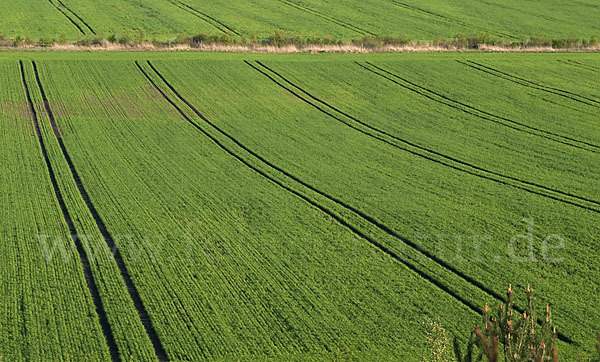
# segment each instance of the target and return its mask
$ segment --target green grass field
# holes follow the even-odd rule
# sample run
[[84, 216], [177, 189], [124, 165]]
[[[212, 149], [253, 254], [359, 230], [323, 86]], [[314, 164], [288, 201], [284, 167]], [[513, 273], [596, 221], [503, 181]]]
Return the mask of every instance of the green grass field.
[[579, 0], [575, 3], [555, 0], [542, 1], [490, 0], [447, 1], [433, 0], [428, 1], [404, 0], [367, 1], [345, 0], [333, 3], [316, 0], [209, 1], [189, 0], [152, 0], [148, 1], [120, 0], [109, 2], [81, 0], [34, 0], [23, 3], [6, 1], [0, 4], [0, 13], [9, 15], [0, 20], [0, 35], [12, 38], [19, 36], [34, 39], [45, 38], [73, 40], [112, 34], [122, 36], [127, 30], [134, 34], [141, 30], [148, 40], [155, 39], [162, 41], [171, 40], [182, 34], [230, 34], [235, 37], [265, 39], [277, 31], [309, 37], [318, 36], [347, 41], [369, 35], [401, 37], [430, 42], [439, 37], [447, 39], [461, 33], [468, 36], [486, 33], [495, 38], [511, 41], [534, 36], [547, 36], [551, 38], [589, 38], [600, 33], [600, 7], [592, 0]]
[[[487, 302], [496, 309], [511, 282], [520, 308], [525, 309], [524, 286], [533, 285], [539, 312], [549, 302], [558, 331], [561, 361], [592, 351], [600, 317], [596, 304], [600, 277], [597, 247], [600, 240], [600, 123], [599, 59], [593, 54], [450, 54], [290, 55], [264, 54], [0, 52], [0, 156], [7, 172], [0, 173], [0, 251], [2, 282], [0, 325], [1, 360], [118, 360], [331, 361], [338, 349], [360, 361], [420, 361], [427, 352], [428, 323], [433, 321], [464, 342]], [[309, 1], [302, 4], [336, 18], [353, 18], [352, 12]], [[240, 25], [224, 11], [222, 20], [244, 33], [264, 28], [260, 20]], [[94, 19], [102, 24], [138, 21], [134, 12], [128, 20]], [[366, 29], [378, 8], [374, 6], [360, 25]], [[83, 17], [97, 5], [89, 3], [76, 11]], [[449, 3], [435, 11], [451, 14], [457, 9]], [[72, 9], [82, 1], [62, 1]]]

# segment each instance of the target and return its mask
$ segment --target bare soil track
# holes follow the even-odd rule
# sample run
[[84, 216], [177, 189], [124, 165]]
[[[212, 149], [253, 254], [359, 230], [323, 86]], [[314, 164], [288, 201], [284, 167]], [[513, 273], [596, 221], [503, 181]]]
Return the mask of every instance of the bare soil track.
[[525, 11], [525, 10], [512, 7], [502, 4], [500, 4], [492, 2], [480, 0], [481, 3], [503, 9], [511, 10], [519, 12], [525, 14], [542, 19], [551, 21], [556, 22], [563, 22], [562, 20], [552, 17], [540, 14], [530, 11]]
[[88, 35], [84, 30], [82, 26], [73, 19], [65, 10], [69, 12], [82, 22], [90, 31], [94, 35], [96, 34], [88, 24], [84, 21], [76, 14], [64, 5], [61, 1], [57, 0], [58, 4], [57, 4], [52, 0], [47, 1], [56, 9], [63, 14], [64, 17], [75, 26], [82, 35]]
[[565, 64], [582, 68], [587, 70], [596, 71], [600, 71], [600, 67], [597, 67], [592, 65], [586, 64], [573, 60], [568, 59], [567, 61], [558, 59], [557, 61], [558, 61]]
[[44, 90], [35, 61], [32, 61], [35, 75], [46, 111], [49, 117], [54, 133], [64, 157], [68, 165], [74, 181], [82, 198], [83, 199], [107, 245], [111, 251], [127, 289], [136, 309], [140, 319], [145, 329], [154, 348], [156, 356], [159, 361], [168, 361], [167, 355], [155, 330], [137, 289], [128, 272], [120, 251], [107, 229], [101, 217], [92, 203], [63, 141], [62, 136], [58, 127]]
[[62, 195], [51, 163], [49, 159], [45, 143], [40, 130], [37, 113], [34, 106], [26, 79], [23, 62], [19, 61], [20, 65], [22, 80], [32, 116], [35, 131], [54, 191], [55, 195], [60, 207], [64, 220], [68, 227], [71, 237], [79, 255], [85, 279], [92, 298], [102, 331], [105, 337], [112, 361], [119, 361], [119, 355], [117, 346], [109, 324], [96, 282], [91, 271], [89, 259], [80, 239]]

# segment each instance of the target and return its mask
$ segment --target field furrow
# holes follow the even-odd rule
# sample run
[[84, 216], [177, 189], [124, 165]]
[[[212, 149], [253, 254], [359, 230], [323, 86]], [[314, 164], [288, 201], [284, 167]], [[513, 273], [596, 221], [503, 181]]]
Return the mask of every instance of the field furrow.
[[188, 12], [201, 19], [213, 26], [221, 32], [226, 34], [229, 32], [238, 36], [241, 35], [229, 26], [225, 24], [211, 16], [192, 7], [185, 3], [178, 0], [170, 0], [174, 5], [183, 10]]
[[564, 60], [559, 59], [558, 61], [562, 63], [574, 66], [593, 71], [595, 72], [600, 70], [600, 68], [587, 64], [586, 64], [573, 60], [570, 59]]
[[33, 104], [26, 79], [23, 62], [19, 61], [22, 79], [33, 120], [35, 131], [54, 191], [55, 197], [59, 204], [64, 220], [68, 227], [71, 237], [79, 255], [82, 268], [88, 288], [94, 302], [95, 307], [104, 336], [110, 352], [111, 359], [118, 362], [119, 358], [116, 342], [113, 335], [107, 320], [106, 313], [95, 280], [91, 271], [90, 261], [83, 247], [72, 219], [67, 208], [58, 184], [54, 171], [50, 162], [43, 138], [40, 129], [36, 111]]
[[57, 1], [58, 5], [59, 6], [65, 9], [81, 22], [89, 31], [89, 32], [94, 35], [98, 35], [96, 33], [89, 24], [76, 13], [71, 9], [64, 4], [61, 0], [54, 0]]
[[[302, 84], [301, 90], [312, 89], [309, 95], [319, 94], [318, 98], [343, 113], [338, 113], [324, 104], [314, 101], [349, 121], [367, 127], [366, 131], [386, 136], [392, 141], [400, 142], [390, 137], [396, 137], [426, 151], [440, 154], [469, 167], [473, 171], [490, 171], [494, 177], [505, 176], [504, 181], [521, 182], [517, 185], [539, 187], [551, 196], [558, 196], [569, 201], [583, 202], [595, 207], [599, 190], [589, 177], [594, 171], [594, 165], [599, 155], [586, 149], [576, 148], [512, 129], [499, 124], [492, 126], [481, 123], [479, 117], [466, 112], [459, 106], [422, 89], [432, 89], [431, 84], [419, 88], [407, 83], [405, 87], [398, 87], [396, 79], [388, 85], [381, 83], [372, 83], [372, 77], [368, 71], [363, 76], [355, 69], [362, 69], [353, 64], [338, 70], [317, 67], [310, 71], [305, 68], [283, 66], [287, 79], [294, 77], [293, 84]], [[326, 77], [334, 83], [324, 86], [316, 80]], [[398, 68], [398, 63], [389, 63], [387, 68]], [[495, 116], [503, 114], [489, 107]], [[518, 164], [508, 161], [516, 159], [521, 160]], [[438, 101], [444, 101], [444, 107], [440, 107]], [[535, 165], [536, 172], [532, 172], [531, 165]], [[448, 99], [461, 99], [457, 95]], [[570, 125], [571, 132], [578, 129]], [[580, 121], [573, 117], [569, 122]], [[407, 73], [407, 69], [395, 72]], [[551, 129], [542, 125], [539, 129]], [[414, 98], [417, 93], [423, 98]], [[585, 123], [586, 128], [594, 123]], [[469, 130], [468, 135], [460, 130]], [[452, 137], [447, 137], [447, 132], [451, 132]], [[444, 89], [444, 82], [438, 84]], [[557, 117], [562, 123], [566, 120]], [[579, 122], [584, 125], [585, 118]], [[579, 179], [579, 174], [586, 175]]]
[[477, 31], [482, 31], [487, 32], [491, 34], [505, 38], [514, 39], [518, 39], [518, 37], [504, 32], [500, 32], [487, 28], [477, 25], [467, 23], [461, 20], [420, 8], [416, 6], [412, 5], [396, 0], [391, 0], [391, 2], [400, 7], [422, 14], [435, 17], [443, 20], [449, 22], [454, 23], [470, 28], [474, 29]]

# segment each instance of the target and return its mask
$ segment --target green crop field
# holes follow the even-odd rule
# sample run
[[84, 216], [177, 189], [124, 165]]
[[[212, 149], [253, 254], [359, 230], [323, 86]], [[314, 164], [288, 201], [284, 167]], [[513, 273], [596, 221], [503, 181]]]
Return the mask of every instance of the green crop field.
[[[564, 361], [592, 351], [600, 323], [598, 243], [600, 239], [600, 123], [599, 59], [593, 54], [481, 54], [259, 55], [255, 54], [22, 52], [0, 54], [0, 109], [2, 162], [0, 223], [2, 284], [0, 324], [1, 360], [228, 360], [334, 360], [339, 353], [358, 361], [423, 360], [432, 322], [464, 342], [487, 302], [495, 307], [503, 300], [508, 283], [518, 292], [533, 284], [539, 309], [549, 303], [558, 332], [558, 348]], [[522, 293], [517, 293], [516, 308], [527, 307]]]
[[[0, 2], [0, 361], [356, 361], [497, 362], [600, 361], [600, 78], [600, 5], [594, 0], [427, 0], [330, 0], [217, 1], [213, 0], [32, 0]], [[482, 358], [453, 358], [472, 348]]]
[[513, 41], [526, 37], [545, 36], [552, 38], [587, 38], [600, 35], [600, 6], [592, 0], [580, 0], [573, 2], [554, 0], [536, 0], [530, 1], [504, 0], [430, 1], [400, 0], [367, 1], [347, 0], [328, 2], [317, 0], [208, 1], [190, 0], [151, 0], [147, 1], [117, 0], [111, 2], [82, 0], [31, 0], [24, 2], [5, 1], [0, 4], [0, 35], [13, 38], [19, 36], [34, 39], [45, 38], [75, 40], [87, 37], [108, 37], [111, 33], [120, 36], [129, 31], [135, 33], [142, 31], [146, 38], [167, 41], [183, 34], [229, 34], [235, 37], [265, 39], [277, 31], [308, 37], [319, 36], [342, 40], [361, 38], [366, 35], [375, 36], [407, 37], [414, 40], [433, 41], [436, 37], [449, 38], [459, 34], [469, 35], [488, 34], [495, 38]]

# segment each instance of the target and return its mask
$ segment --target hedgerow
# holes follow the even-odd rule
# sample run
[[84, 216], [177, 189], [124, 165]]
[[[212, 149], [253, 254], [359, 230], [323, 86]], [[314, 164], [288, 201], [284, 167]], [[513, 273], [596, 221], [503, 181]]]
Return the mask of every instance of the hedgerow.
[[85, 47], [117, 44], [133, 47], [138, 47], [151, 42], [157, 48], [166, 48], [176, 45], [186, 45], [192, 48], [198, 48], [204, 45], [215, 45], [274, 46], [278, 47], [289, 46], [303, 47], [318, 45], [350, 45], [373, 49], [388, 47], [419, 46], [431, 46], [444, 49], [479, 49], [483, 46], [491, 46], [508, 49], [523, 48], [530, 48], [573, 49], [584, 50], [597, 49], [600, 42], [597, 36], [591, 36], [587, 38], [551, 38], [547, 36], [537, 36], [525, 37], [519, 40], [510, 40], [492, 37], [489, 33], [481, 33], [473, 35], [457, 34], [450, 38], [443, 38], [437, 37], [430, 41], [417, 41], [405, 36], [396, 37], [390, 36], [376, 36], [368, 35], [348, 41], [330, 36], [306, 36], [299, 33], [286, 33], [278, 29], [266, 38], [259, 39], [253, 34], [247, 37], [245, 35], [237, 36], [229, 31], [225, 33], [201, 33], [190, 35], [183, 33], [168, 41], [152, 39], [148, 39], [143, 29], [131, 30], [127, 29], [120, 35], [112, 33], [105, 37], [104, 33], [96, 36], [85, 36], [73, 42], [67, 41], [65, 36], [61, 35], [55, 38], [43, 37], [36, 40], [20, 36], [9, 38], [0, 35], [0, 47], [50, 47], [54, 45], [72, 45]]

